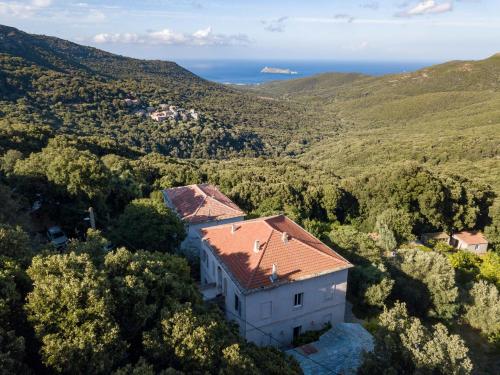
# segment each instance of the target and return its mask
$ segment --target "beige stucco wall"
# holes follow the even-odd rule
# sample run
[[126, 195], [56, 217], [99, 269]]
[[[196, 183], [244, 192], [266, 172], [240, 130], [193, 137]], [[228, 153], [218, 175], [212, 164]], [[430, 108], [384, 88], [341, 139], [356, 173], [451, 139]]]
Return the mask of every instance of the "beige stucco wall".
[[[247, 294], [243, 293], [224, 267], [214, 255], [207, 244], [202, 243], [200, 257], [201, 261], [200, 268], [202, 284], [209, 283], [216, 283], [222, 294], [226, 289], [225, 298], [226, 319], [237, 321], [240, 328], [240, 334], [248, 340], [262, 346], [271, 345], [280, 347], [288, 345], [293, 341], [293, 327], [302, 326], [302, 332], [321, 329], [328, 322], [333, 324], [344, 321], [345, 306], [348, 270], [342, 270], [312, 278], [282, 285]], [[296, 293], [303, 293], [303, 303], [301, 307], [294, 307], [294, 297]], [[236, 311], [234, 305], [235, 295], [238, 295], [241, 305], [241, 312]], [[221, 278], [217, 277], [220, 268]], [[224, 289], [224, 283], [228, 285]], [[331, 292], [333, 286], [335, 291]], [[265, 315], [270, 311], [270, 315]]]
[[457, 242], [456, 248], [460, 250], [463, 250], [472, 252], [476, 254], [483, 254], [487, 252], [488, 244], [486, 244], [470, 245], [462, 241], [455, 237], [453, 237]]
[[[286, 346], [293, 341], [293, 327], [301, 326], [302, 332], [321, 329], [327, 323], [335, 324], [344, 321], [348, 269], [336, 272], [300, 281], [290, 283], [248, 295], [246, 299], [246, 316], [245, 337], [258, 345]], [[298, 293], [303, 293], [303, 302], [301, 307], [294, 307], [294, 296]], [[269, 310], [269, 302], [271, 306], [271, 314], [266, 316]]]

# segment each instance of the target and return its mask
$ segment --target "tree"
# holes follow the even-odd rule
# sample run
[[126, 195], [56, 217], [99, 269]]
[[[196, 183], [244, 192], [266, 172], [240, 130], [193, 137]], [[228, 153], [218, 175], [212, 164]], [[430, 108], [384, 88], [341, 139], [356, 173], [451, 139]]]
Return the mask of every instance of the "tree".
[[127, 205], [124, 211], [120, 216], [117, 221], [112, 234], [117, 244], [138, 249], [153, 251], [172, 252], [176, 251], [186, 235], [185, 230], [183, 225], [174, 212], [167, 208], [163, 202], [159, 202], [151, 199], [136, 199]]
[[497, 199], [493, 205], [490, 209], [491, 223], [487, 226], [486, 226], [484, 231], [485, 235], [488, 240], [490, 245], [498, 252], [500, 251], [500, 199]]
[[500, 289], [500, 253], [496, 252], [491, 252], [491, 251], [482, 257], [482, 262], [479, 268], [480, 277], [491, 282], [496, 284]]
[[12, 192], [9, 186], [0, 183], [0, 207], [2, 208], [0, 211], [0, 224], [20, 225], [24, 225], [27, 221], [27, 215], [21, 211], [21, 205]]
[[22, 264], [26, 265], [30, 262], [33, 252], [29, 238], [26, 232], [19, 227], [13, 227], [9, 225], [0, 224], [0, 255], [14, 259]]
[[320, 220], [314, 219], [305, 219], [303, 222], [304, 229], [318, 238], [320, 238], [329, 233], [331, 229], [331, 226], [327, 223], [321, 222]]
[[21, 152], [17, 150], [9, 150], [1, 157], [0, 158], [0, 170], [2, 171], [8, 176], [14, 172], [15, 165], [18, 160], [22, 159], [23, 156]]
[[219, 316], [212, 314], [196, 314], [188, 303], [187, 305], [179, 306], [178, 310], [171, 313], [161, 321], [161, 329], [152, 331], [145, 336], [144, 346], [150, 357], [155, 363], [168, 361], [178, 364], [182, 370], [189, 373], [198, 372], [213, 372], [218, 368], [223, 348], [234, 342], [235, 338], [226, 325]]
[[385, 276], [379, 283], [371, 285], [367, 288], [364, 297], [366, 303], [372, 306], [383, 307], [387, 298], [388, 298], [391, 292], [395, 282], [391, 279]]
[[88, 254], [94, 263], [98, 267], [102, 265], [104, 261], [105, 251], [106, 246], [108, 245], [109, 241], [105, 239], [100, 231], [89, 228], [87, 231], [85, 241], [73, 240], [68, 243], [67, 250], [69, 252], [73, 252], [76, 254]]
[[488, 339], [491, 343], [500, 344], [500, 296], [497, 287], [484, 281], [480, 281], [475, 283], [470, 292], [472, 299], [472, 303], [467, 307], [465, 316], [470, 325], [475, 328], [480, 330]]
[[329, 235], [330, 240], [338, 250], [348, 256], [351, 261], [355, 261], [357, 263], [365, 263], [369, 264], [374, 263], [380, 263], [383, 258], [381, 249], [377, 246], [375, 242], [368, 234], [360, 232], [352, 226], [340, 226], [334, 228]]
[[156, 375], [156, 373], [153, 365], [149, 364], [144, 358], [140, 358], [138, 362], [134, 365], [129, 363], [125, 366], [118, 369], [111, 374], [113, 375]]
[[[399, 268], [409, 279], [405, 280], [399, 278], [396, 284], [401, 283], [408, 284], [405, 292], [404, 299], [408, 296], [410, 301], [412, 296], [407, 294], [413, 294], [412, 288], [417, 284], [415, 280], [421, 281], [425, 285], [428, 290], [432, 304], [429, 315], [445, 319], [450, 319], [456, 314], [458, 307], [456, 302], [458, 295], [458, 289], [455, 285], [455, 273], [446, 256], [435, 252], [426, 252], [410, 249], [399, 252], [396, 261]], [[416, 303], [423, 303], [423, 301], [419, 301]]]
[[[132, 343], [140, 342], [143, 332], [156, 327], [161, 318], [161, 314], [165, 314], [175, 310], [179, 304], [183, 304], [189, 302], [195, 305], [201, 304], [201, 299], [195, 283], [191, 278], [189, 268], [185, 259], [173, 255], [156, 252], [152, 253], [144, 251], [132, 253], [124, 247], [106, 255], [104, 265], [104, 270], [109, 281], [109, 286], [113, 299], [114, 315], [121, 328], [122, 336]], [[130, 346], [131, 353], [139, 353], [141, 348]]]
[[25, 307], [30, 321], [33, 325], [36, 335], [42, 344], [41, 354], [44, 364], [58, 372], [78, 374], [92, 373], [101, 374], [107, 373], [123, 358], [125, 346], [119, 335], [119, 328], [111, 315], [111, 303], [109, 286], [101, 274], [94, 266], [89, 255], [71, 253], [63, 255], [36, 256], [28, 270], [34, 286], [33, 291], [29, 293]]
[[[400, 209], [395, 209], [391, 208], [383, 211], [377, 218], [375, 227], [375, 231], [381, 234], [380, 231], [383, 227], [383, 230], [389, 229], [393, 233], [395, 241], [399, 245], [405, 242], [410, 241], [416, 239], [412, 232], [413, 228], [412, 220], [409, 214], [405, 211]], [[392, 242], [392, 239], [389, 240]]]
[[432, 329], [428, 329], [416, 318], [409, 316], [404, 303], [396, 303], [394, 307], [390, 309], [385, 308], [383, 313], [379, 317], [379, 326], [375, 335], [375, 348], [373, 353], [366, 353], [364, 362], [359, 371], [360, 374], [433, 374], [470, 374], [472, 370], [472, 363], [468, 356], [468, 349], [458, 335], [450, 335], [444, 325], [440, 324], [435, 325]]
[[221, 368], [219, 372], [220, 375], [242, 375], [240, 374], [256, 375], [260, 374], [255, 364], [251, 358], [243, 352], [240, 344], [236, 343], [223, 349], [222, 352]]
[[102, 162], [93, 154], [89, 150], [81, 151], [71, 146], [64, 147], [57, 145], [56, 147], [57, 139], [39, 153], [33, 153], [26, 159], [21, 160], [16, 163], [15, 173], [22, 176], [41, 176], [45, 178], [56, 186], [62, 191], [74, 197], [81, 196], [87, 199], [103, 198], [107, 196], [109, 187], [109, 173]]
[[461, 284], [465, 284], [475, 279], [479, 272], [479, 267], [481, 264], [481, 258], [471, 252], [459, 250], [447, 255], [450, 263], [457, 273], [457, 278]]
[[114, 212], [121, 211], [131, 200], [142, 196], [142, 188], [146, 183], [134, 172], [131, 161], [125, 158], [113, 154], [109, 154], [101, 158], [102, 162], [109, 171], [110, 175], [110, 180], [109, 184], [110, 188], [110, 192], [108, 196], [107, 203], [113, 213]]
[[379, 238], [377, 241], [377, 245], [383, 249], [387, 252], [389, 252], [395, 249], [397, 245], [397, 242], [395, 236], [393, 232], [387, 225], [384, 224], [377, 227]]
[[21, 311], [22, 296], [19, 290], [17, 283], [18, 276], [21, 272], [20, 266], [13, 260], [0, 256], [0, 375], [15, 374], [27, 374], [28, 370], [25, 364], [25, 338], [17, 333], [16, 329], [19, 322], [19, 315], [21, 315]]

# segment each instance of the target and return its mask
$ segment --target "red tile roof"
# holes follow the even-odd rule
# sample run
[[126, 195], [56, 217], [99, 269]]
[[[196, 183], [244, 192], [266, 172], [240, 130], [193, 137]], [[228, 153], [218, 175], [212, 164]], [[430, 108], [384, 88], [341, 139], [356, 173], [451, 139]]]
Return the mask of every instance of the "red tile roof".
[[462, 232], [455, 233], [453, 236], [469, 245], [482, 244], [487, 244], [488, 242], [487, 240], [481, 232], [460, 231]]
[[227, 219], [244, 216], [245, 214], [240, 208], [214, 186], [209, 184], [198, 184], [168, 189], [164, 190], [164, 194], [168, 199], [182, 220], [186, 221], [193, 224]]
[[[242, 288], [248, 290], [310, 278], [319, 275], [351, 267], [350, 263], [287, 217], [281, 215], [234, 223], [234, 234], [231, 224], [217, 226], [202, 229], [201, 232], [204, 239]], [[277, 266], [277, 282], [271, 282], [273, 264]], [[259, 241], [259, 250], [254, 252], [255, 240]], [[283, 241], [283, 233], [287, 234], [288, 241]]]

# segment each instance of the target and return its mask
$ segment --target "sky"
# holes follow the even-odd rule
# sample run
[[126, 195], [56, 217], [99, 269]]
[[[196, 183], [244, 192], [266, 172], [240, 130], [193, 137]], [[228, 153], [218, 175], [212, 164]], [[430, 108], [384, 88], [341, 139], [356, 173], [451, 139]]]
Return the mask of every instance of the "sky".
[[256, 59], [364, 61], [444, 61], [458, 59], [481, 59], [500, 52], [500, 0], [247, 0], [110, 0], [106, 1], [20, 0], [10, 1], [0, 0], [0, 24], [12, 26], [28, 32], [56, 36], [116, 53], [134, 57], [171, 60], [188, 59]]

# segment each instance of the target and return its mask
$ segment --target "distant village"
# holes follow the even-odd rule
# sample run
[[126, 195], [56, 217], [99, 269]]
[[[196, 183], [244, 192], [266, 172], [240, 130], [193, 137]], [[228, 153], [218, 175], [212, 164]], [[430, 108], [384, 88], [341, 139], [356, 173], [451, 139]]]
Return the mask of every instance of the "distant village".
[[134, 115], [141, 117], [148, 117], [155, 121], [160, 122], [167, 120], [180, 121], [186, 122], [191, 120], [198, 121], [200, 117], [199, 113], [192, 109], [187, 110], [183, 108], [174, 105], [162, 103], [155, 107], [151, 106], [143, 106], [141, 100], [137, 98], [128, 98], [123, 100], [127, 106], [135, 108]]

